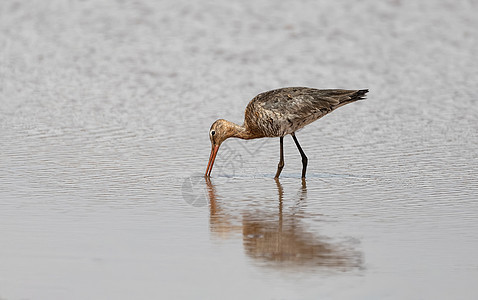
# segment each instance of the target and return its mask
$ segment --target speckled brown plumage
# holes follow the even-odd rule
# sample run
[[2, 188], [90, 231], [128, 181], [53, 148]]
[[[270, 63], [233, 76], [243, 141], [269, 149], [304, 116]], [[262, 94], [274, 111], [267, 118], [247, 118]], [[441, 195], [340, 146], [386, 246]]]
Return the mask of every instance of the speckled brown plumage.
[[324, 90], [302, 87], [289, 87], [265, 92], [258, 95], [250, 101], [246, 108], [245, 115], [244, 127], [255, 136], [262, 137], [281, 137], [290, 134], [320, 118], [339, 107], [344, 105], [361, 99], [369, 90], [346, 90], [332, 89]]

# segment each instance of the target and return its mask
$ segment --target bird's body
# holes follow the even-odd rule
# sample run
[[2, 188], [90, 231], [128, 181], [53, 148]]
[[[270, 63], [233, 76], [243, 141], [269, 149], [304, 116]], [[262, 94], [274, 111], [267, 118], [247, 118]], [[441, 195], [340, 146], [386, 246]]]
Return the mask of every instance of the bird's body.
[[343, 90], [321, 90], [301, 87], [283, 88], [262, 93], [258, 95], [250, 101], [246, 108], [244, 126], [248, 131], [260, 137], [279, 137], [293, 133], [339, 107], [343, 105], [360, 99], [366, 92], [366, 90], [357, 91]]
[[303, 166], [302, 177], [305, 177], [305, 172], [307, 163], [307, 159], [300, 146], [295, 136], [295, 132], [341, 106], [363, 99], [368, 90], [353, 90], [327, 89], [323, 90], [304, 87], [289, 87], [268, 91], [260, 94], [253, 98], [247, 106], [245, 112], [244, 124], [241, 126], [222, 119], [215, 121], [211, 127], [210, 132], [210, 137], [212, 145], [212, 149], [208, 167], [206, 171], [206, 176], [210, 175], [216, 154], [221, 143], [226, 139], [230, 137], [236, 137], [244, 139], [249, 139], [267, 137], [280, 137], [281, 147], [281, 158], [276, 176], [278, 177], [284, 164], [283, 159], [283, 137], [288, 134], [291, 134], [302, 156]]

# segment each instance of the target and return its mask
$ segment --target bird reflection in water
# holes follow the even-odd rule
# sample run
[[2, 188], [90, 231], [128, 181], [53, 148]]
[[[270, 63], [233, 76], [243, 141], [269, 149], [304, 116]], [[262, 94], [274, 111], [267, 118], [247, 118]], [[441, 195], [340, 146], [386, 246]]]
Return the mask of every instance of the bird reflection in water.
[[283, 187], [277, 178], [276, 182], [278, 193], [278, 210], [273, 212], [263, 210], [251, 212], [242, 212], [240, 222], [236, 222], [238, 218], [233, 216], [233, 212], [228, 213], [221, 206], [216, 193], [216, 189], [210, 179], [206, 178], [207, 187], [210, 206], [210, 229], [215, 235], [225, 238], [233, 234], [242, 232], [243, 243], [246, 254], [260, 264], [266, 266], [284, 268], [293, 268], [297, 267], [318, 268], [340, 271], [348, 271], [361, 269], [363, 264], [361, 252], [355, 249], [357, 242], [350, 240], [346, 242], [335, 242], [330, 238], [319, 236], [307, 230], [303, 221], [306, 216], [302, 207], [307, 198], [307, 189], [305, 180], [303, 180], [296, 202], [291, 209], [283, 210]]

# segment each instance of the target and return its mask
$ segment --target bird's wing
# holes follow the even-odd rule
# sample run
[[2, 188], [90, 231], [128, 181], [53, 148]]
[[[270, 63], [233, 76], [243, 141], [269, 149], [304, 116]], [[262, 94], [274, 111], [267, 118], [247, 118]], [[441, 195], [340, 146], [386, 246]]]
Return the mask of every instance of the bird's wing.
[[274, 90], [262, 93], [258, 95], [251, 101], [246, 109], [245, 124], [253, 129], [258, 130], [265, 131], [266, 136], [278, 136], [293, 132], [318, 119], [337, 108], [343, 105], [362, 99], [367, 90], [345, 90], [335, 89], [323, 90], [301, 87], [292, 87]]
[[366, 92], [366, 90], [359, 91], [355, 90], [345, 90], [335, 89], [323, 90], [308, 88], [299, 87], [295, 88], [286, 88], [274, 90], [260, 94], [254, 98], [251, 102], [254, 102], [266, 110], [284, 115], [291, 114], [296, 114], [300, 116], [305, 116], [311, 113], [315, 113], [319, 111], [326, 113], [340, 106], [345, 102], [350, 102], [362, 99], [362, 97]]

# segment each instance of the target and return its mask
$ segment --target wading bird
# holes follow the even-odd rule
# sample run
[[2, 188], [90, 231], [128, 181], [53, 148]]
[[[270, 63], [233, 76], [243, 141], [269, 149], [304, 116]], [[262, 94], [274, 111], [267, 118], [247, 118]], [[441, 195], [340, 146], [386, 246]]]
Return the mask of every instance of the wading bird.
[[305, 178], [308, 160], [295, 135], [296, 131], [311, 123], [343, 105], [363, 99], [368, 90], [317, 89], [304, 87], [289, 87], [268, 91], [260, 94], [253, 98], [246, 107], [244, 123], [242, 126], [223, 119], [216, 120], [210, 128], [209, 135], [212, 147], [205, 175], [209, 178], [220, 145], [228, 138], [233, 137], [244, 139], [251, 139], [267, 137], [280, 137], [280, 158], [275, 178], [278, 178], [284, 166], [283, 139], [286, 134], [291, 135], [302, 157], [302, 178]]

